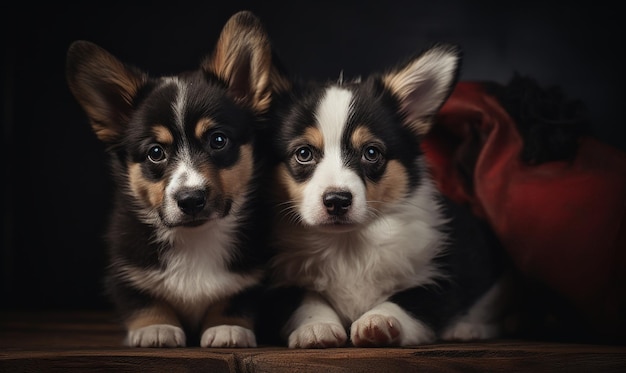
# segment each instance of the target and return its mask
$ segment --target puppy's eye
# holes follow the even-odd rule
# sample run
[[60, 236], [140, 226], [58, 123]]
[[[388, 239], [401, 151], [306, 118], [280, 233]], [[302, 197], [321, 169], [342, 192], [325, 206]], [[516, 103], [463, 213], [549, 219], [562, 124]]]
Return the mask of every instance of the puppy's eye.
[[313, 161], [313, 154], [312, 150], [308, 147], [307, 146], [303, 146], [303, 147], [298, 148], [295, 153], [295, 157], [298, 162], [302, 164], [307, 164]]
[[370, 145], [365, 148], [363, 152], [363, 159], [367, 161], [368, 162], [374, 163], [379, 161], [382, 157], [382, 153], [378, 147]]
[[212, 149], [217, 150], [221, 149], [225, 147], [228, 141], [228, 138], [223, 133], [219, 132], [214, 132], [216, 133], [211, 134], [209, 140], [209, 144]]
[[154, 163], [158, 163], [163, 162], [166, 158], [166, 154], [163, 148], [159, 145], [153, 145], [153, 147], [152, 145], [148, 151], [147, 156], [147, 157], [150, 161]]

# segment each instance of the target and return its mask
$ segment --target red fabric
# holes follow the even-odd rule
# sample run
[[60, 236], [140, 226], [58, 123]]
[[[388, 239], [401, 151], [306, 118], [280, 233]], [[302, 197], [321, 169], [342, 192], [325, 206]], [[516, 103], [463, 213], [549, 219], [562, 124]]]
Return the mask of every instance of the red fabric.
[[[601, 332], [610, 334], [626, 332], [626, 157], [624, 152], [588, 137], [582, 138], [576, 158], [571, 161], [549, 162], [537, 165], [526, 165], [520, 159], [522, 141], [514, 122], [495, 97], [488, 94], [479, 82], [460, 82], [450, 98], [441, 109], [434, 128], [423, 143], [425, 152], [431, 163], [434, 176], [444, 194], [459, 202], [469, 204], [477, 215], [488, 220], [522, 273], [534, 279], [538, 279], [563, 295], [582, 311]], [[465, 182], [458, 166], [474, 169], [470, 183]]]

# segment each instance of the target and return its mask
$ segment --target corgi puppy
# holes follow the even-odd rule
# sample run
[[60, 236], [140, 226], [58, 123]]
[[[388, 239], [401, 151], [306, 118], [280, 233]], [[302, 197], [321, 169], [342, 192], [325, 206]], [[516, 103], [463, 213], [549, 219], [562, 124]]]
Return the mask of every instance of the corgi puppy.
[[107, 234], [110, 260], [106, 281], [107, 290], [127, 329], [126, 344], [138, 347], [175, 347], [198, 344], [204, 347], [256, 347], [254, 324], [258, 289], [263, 276], [267, 252], [264, 237], [267, 231], [264, 200], [259, 198], [264, 170], [263, 151], [256, 135], [260, 114], [267, 110], [271, 92], [268, 84], [271, 65], [271, 48], [259, 20], [247, 11], [235, 14], [225, 25], [213, 52], [204, 59], [197, 70], [170, 76], [154, 77], [135, 67], [122, 62], [99, 46], [87, 41], [76, 41], [70, 46], [67, 56], [67, 79], [71, 91], [86, 113], [97, 137], [106, 145], [116, 189], [113, 209]]
[[458, 78], [462, 52], [456, 46], [439, 44], [394, 69], [350, 82], [300, 83], [286, 76], [292, 87], [275, 98], [271, 115], [277, 128], [273, 143], [276, 164], [274, 170], [276, 218], [273, 240], [276, 252], [271, 264], [273, 288], [290, 295], [301, 294], [281, 326], [280, 337], [291, 348], [324, 348], [350, 345], [358, 347], [419, 345], [439, 340], [463, 340], [493, 338], [499, 334], [498, 310], [503, 288], [500, 279], [503, 274], [502, 252], [494, 235], [464, 207], [455, 205], [439, 192], [429, 173], [429, 167], [420, 146], [420, 140], [431, 128], [434, 116], [450, 94]]

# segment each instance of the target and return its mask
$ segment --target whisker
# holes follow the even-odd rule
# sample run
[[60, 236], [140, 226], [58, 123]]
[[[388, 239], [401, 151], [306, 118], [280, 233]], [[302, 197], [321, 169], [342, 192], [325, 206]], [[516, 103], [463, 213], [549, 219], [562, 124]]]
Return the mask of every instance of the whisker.
[[293, 223], [299, 223], [303, 220], [298, 212], [297, 205], [290, 201], [288, 201], [277, 204], [277, 207], [282, 207], [278, 212], [278, 214], [282, 220]]

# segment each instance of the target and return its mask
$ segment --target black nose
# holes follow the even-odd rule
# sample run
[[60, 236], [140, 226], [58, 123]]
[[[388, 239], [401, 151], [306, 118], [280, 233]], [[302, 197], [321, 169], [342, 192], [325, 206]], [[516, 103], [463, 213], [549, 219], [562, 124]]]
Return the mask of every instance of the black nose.
[[192, 215], [196, 214], [201, 211], [204, 207], [206, 203], [206, 194], [205, 190], [201, 189], [186, 189], [178, 192], [175, 196], [177, 203], [179, 207], [182, 212], [188, 215]]
[[331, 191], [333, 192], [328, 192], [323, 195], [323, 202], [329, 214], [337, 216], [344, 215], [349, 209], [351, 205], [352, 201], [352, 195], [350, 192], [342, 191]]

